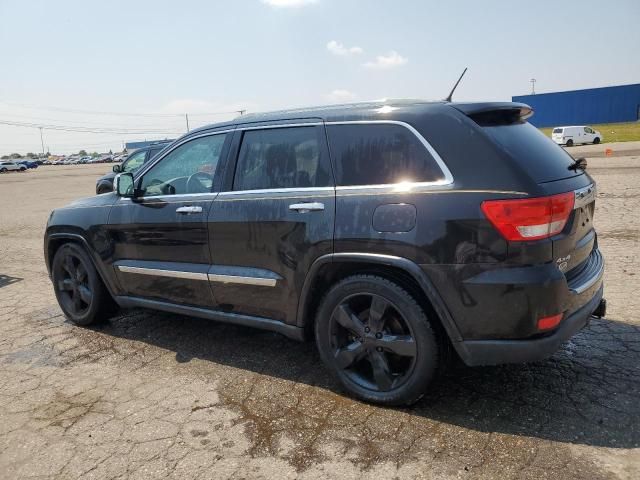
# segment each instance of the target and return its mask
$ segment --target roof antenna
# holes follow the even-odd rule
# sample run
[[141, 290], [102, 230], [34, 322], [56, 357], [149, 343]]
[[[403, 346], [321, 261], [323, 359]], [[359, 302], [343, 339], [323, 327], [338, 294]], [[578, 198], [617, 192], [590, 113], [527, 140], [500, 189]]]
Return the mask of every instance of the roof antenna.
[[445, 101], [447, 102], [451, 102], [452, 100], [452, 96], [461, 80], [465, 74], [468, 68], [466, 66], [464, 70], [462, 73], [449, 94], [446, 98]]

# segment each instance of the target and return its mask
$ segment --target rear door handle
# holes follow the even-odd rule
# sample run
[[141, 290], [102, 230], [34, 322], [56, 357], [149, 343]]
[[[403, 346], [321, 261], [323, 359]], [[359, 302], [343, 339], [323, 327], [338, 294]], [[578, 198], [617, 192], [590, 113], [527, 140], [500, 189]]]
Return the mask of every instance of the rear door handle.
[[202, 213], [202, 207], [198, 206], [184, 206], [176, 209], [176, 213], [183, 214], [189, 214]]
[[297, 211], [301, 213], [305, 213], [311, 211], [323, 211], [325, 208], [325, 204], [318, 202], [309, 202], [305, 203], [301, 203], [291, 204], [288, 208], [293, 211]]

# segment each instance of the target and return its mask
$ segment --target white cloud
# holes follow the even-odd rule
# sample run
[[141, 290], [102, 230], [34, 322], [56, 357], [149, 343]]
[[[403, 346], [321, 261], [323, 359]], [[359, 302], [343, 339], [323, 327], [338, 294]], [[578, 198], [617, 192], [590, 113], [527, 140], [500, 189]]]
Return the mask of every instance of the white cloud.
[[307, 5], [314, 4], [318, 2], [318, 0], [260, 0], [265, 4], [275, 8], [300, 7]]
[[375, 69], [388, 69], [398, 67], [406, 64], [409, 60], [405, 57], [403, 57], [395, 51], [391, 51], [386, 55], [380, 55], [376, 57], [375, 61], [370, 61], [363, 64], [364, 67]]
[[334, 40], [330, 40], [326, 46], [328, 51], [336, 55], [343, 56], [355, 55], [363, 53], [363, 48], [356, 46], [350, 47], [346, 47], [341, 43]]
[[325, 96], [326, 99], [331, 102], [345, 102], [354, 100], [357, 96], [356, 94], [347, 90], [343, 89], [335, 89]]

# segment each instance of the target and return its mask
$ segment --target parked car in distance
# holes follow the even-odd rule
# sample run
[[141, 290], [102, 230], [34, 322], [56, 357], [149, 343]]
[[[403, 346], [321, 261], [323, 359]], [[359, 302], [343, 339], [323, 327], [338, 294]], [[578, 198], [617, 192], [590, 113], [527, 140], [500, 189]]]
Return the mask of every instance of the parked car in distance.
[[161, 141], [137, 150], [130, 154], [125, 161], [121, 164], [114, 165], [111, 172], [99, 178], [96, 184], [96, 194], [108, 193], [113, 191], [113, 179], [117, 173], [127, 172], [132, 173], [154, 157], [166, 146], [172, 141]]
[[553, 128], [551, 137], [554, 142], [560, 145], [565, 145], [568, 147], [579, 144], [590, 144], [588, 143], [598, 144], [604, 139], [601, 133], [588, 126], [565, 126], [563, 127], [557, 127]]
[[590, 316], [604, 316], [603, 283], [604, 264], [593, 225], [596, 185], [580, 163], [527, 122], [532, 109], [520, 103], [459, 103], [398, 100], [255, 114], [191, 131], [134, 171], [125, 171], [115, 176], [115, 192], [79, 200], [50, 214], [44, 240], [45, 260], [61, 310], [74, 323], [87, 326], [121, 308], [148, 308], [270, 330], [301, 340], [313, 336], [322, 360], [348, 393], [361, 399], [385, 405], [407, 405], [419, 400], [453, 351], [469, 366], [543, 360], [588, 323]]
[[23, 160], [16, 163], [23, 165], [28, 169], [34, 169], [38, 168], [38, 163], [34, 161], [24, 160]]
[[26, 166], [20, 163], [18, 163], [7, 161], [0, 161], [0, 173], [5, 173], [11, 171], [23, 171], [28, 170]]

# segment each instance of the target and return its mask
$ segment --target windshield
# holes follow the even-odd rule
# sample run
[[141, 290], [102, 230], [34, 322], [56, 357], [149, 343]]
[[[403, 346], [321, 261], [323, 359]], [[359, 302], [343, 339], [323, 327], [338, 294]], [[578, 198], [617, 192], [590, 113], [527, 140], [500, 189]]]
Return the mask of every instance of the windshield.
[[574, 163], [574, 159], [559, 146], [533, 126], [526, 122], [497, 126], [483, 128], [513, 160], [525, 169], [537, 183], [542, 183], [580, 175], [584, 174], [582, 170], [569, 170], [569, 166]]
[[552, 133], [563, 133], [563, 128], [554, 128]]
[[123, 165], [123, 171], [131, 173], [137, 170], [139, 167], [143, 165], [145, 157], [145, 151], [135, 153], [127, 159]]

